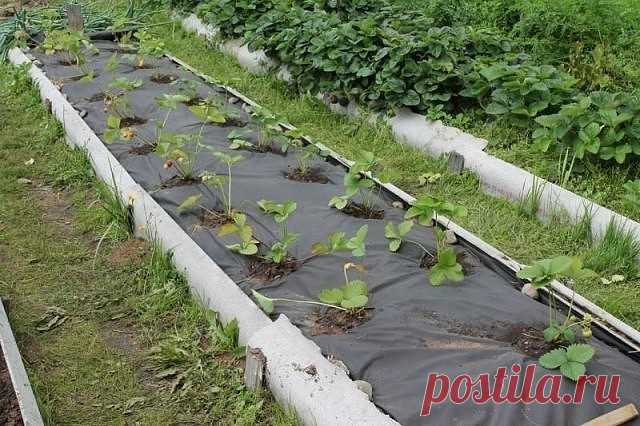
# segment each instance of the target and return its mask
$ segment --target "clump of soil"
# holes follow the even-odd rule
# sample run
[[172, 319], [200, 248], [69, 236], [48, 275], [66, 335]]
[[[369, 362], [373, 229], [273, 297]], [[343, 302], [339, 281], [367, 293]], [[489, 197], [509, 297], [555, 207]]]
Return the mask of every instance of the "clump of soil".
[[311, 168], [304, 172], [298, 167], [297, 168], [291, 169], [287, 172], [286, 177], [291, 180], [307, 183], [317, 183], [324, 184], [328, 183], [329, 179], [324, 175], [319, 171], [321, 170]]
[[365, 206], [362, 204], [349, 201], [345, 208], [341, 210], [344, 213], [357, 218], [366, 219], [384, 219], [384, 210], [380, 209], [372, 208]]
[[151, 144], [145, 144], [141, 145], [138, 145], [132, 146], [128, 152], [129, 154], [136, 155], [147, 155], [155, 151], [156, 146]]
[[225, 117], [225, 123], [215, 123], [219, 126], [224, 127], [245, 127], [248, 123], [240, 118], [234, 117]]
[[[81, 75], [77, 75], [70, 77], [69, 76], [69, 80], [74, 81], [79, 81], [85, 77], [87, 75], [83, 74], [79, 74]], [[99, 75], [100, 74], [96, 73], [94, 74], [94, 78], [98, 77]]]
[[183, 102], [182, 103], [187, 106], [195, 106], [200, 104], [206, 100], [200, 97], [195, 97], [193, 98]]
[[329, 308], [322, 312], [317, 312], [312, 315], [311, 335], [314, 336], [325, 334], [332, 335], [342, 335], [349, 332], [352, 329], [368, 321], [371, 317], [371, 311], [366, 309], [361, 309], [357, 311], [344, 311], [333, 308]]
[[89, 102], [97, 102], [104, 101], [104, 100], [106, 96], [104, 92], [99, 92], [84, 99]]
[[112, 266], [120, 268], [128, 265], [132, 265], [136, 266], [140, 264], [145, 255], [147, 248], [145, 241], [133, 238], [117, 245], [111, 252], [108, 258], [108, 261]]
[[257, 280], [261, 282], [270, 282], [284, 277], [298, 269], [298, 261], [294, 258], [290, 257], [281, 263], [274, 263], [268, 260], [260, 258], [256, 258], [249, 266], [249, 277], [253, 280]]
[[[422, 256], [420, 264], [420, 268], [430, 270], [433, 266], [437, 264], [437, 257], [430, 255], [426, 253]], [[466, 275], [473, 265], [468, 261], [466, 253], [462, 252], [456, 253], [457, 262], [463, 267], [463, 271]]]
[[550, 343], [544, 340], [543, 332], [539, 329], [531, 326], [518, 326], [510, 328], [507, 334], [502, 337], [521, 353], [537, 358], [554, 349], [560, 346], [558, 343]]
[[155, 74], [151, 76], [150, 80], [155, 83], [162, 84], [169, 84], [177, 80], [179, 78], [175, 75], [169, 74]]
[[517, 324], [499, 321], [489, 324], [473, 324], [465, 323], [453, 320], [442, 320], [435, 311], [430, 317], [443, 326], [448, 332], [461, 335], [489, 339], [498, 342], [509, 344], [520, 353], [537, 358], [551, 350], [561, 346], [557, 343], [550, 343], [545, 341], [542, 330], [544, 326], [537, 324], [534, 325], [521, 323]]
[[139, 117], [135, 116], [133, 117], [126, 117], [121, 119], [120, 124], [120, 128], [123, 128], [137, 126], [145, 124], [147, 121], [146, 119]]
[[19, 404], [15, 392], [5, 360], [4, 355], [0, 350], [0, 424], [8, 426], [21, 426], [24, 424], [22, 420]]
[[161, 184], [161, 189], [166, 189], [175, 187], [192, 185], [201, 183], [201, 178], [195, 177], [184, 178], [181, 176], [174, 176]]
[[154, 69], [157, 67], [154, 65], [146, 62], [140, 66], [141, 65], [137, 64], [135, 66], [136, 69]]
[[215, 210], [213, 211], [205, 211], [200, 219], [202, 226], [213, 229], [226, 224], [233, 222], [233, 219], [228, 216], [225, 212]]

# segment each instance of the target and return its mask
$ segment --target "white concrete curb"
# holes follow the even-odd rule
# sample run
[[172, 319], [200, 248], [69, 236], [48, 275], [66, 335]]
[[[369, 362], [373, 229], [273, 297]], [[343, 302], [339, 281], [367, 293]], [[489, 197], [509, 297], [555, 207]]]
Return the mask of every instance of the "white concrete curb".
[[[136, 183], [84, 121], [63, 95], [38, 67], [30, 66], [29, 74], [40, 91], [42, 99], [50, 101], [52, 112], [63, 125], [68, 143], [86, 150], [97, 176], [115, 190], [123, 200], [127, 200], [132, 205], [136, 227], [144, 230], [147, 237], [158, 241], [167, 250], [172, 252], [175, 265], [186, 277], [192, 290], [206, 306], [218, 312], [224, 323], [237, 318], [240, 330], [240, 343], [255, 348], [261, 348], [267, 359], [267, 380], [271, 390], [281, 404], [294, 410], [306, 425], [398, 425], [392, 419], [378, 410], [355, 385], [343, 370], [339, 369], [322, 356], [318, 346], [306, 338], [283, 317], [273, 323], [253, 302], [150, 196], [145, 190]], [[14, 48], [9, 53], [9, 59], [15, 66], [31, 62], [20, 49]], [[319, 373], [312, 381], [302, 369], [291, 368], [294, 364], [313, 363]]]
[[43, 422], [31, 385], [12, 331], [10, 323], [2, 302], [0, 300], [0, 343], [6, 364], [20, 409], [23, 422], [25, 426], [42, 426]]
[[[632, 233], [640, 243], [640, 223], [615, 212], [532, 174], [520, 168], [483, 152], [488, 142], [453, 127], [443, 125], [440, 121], [430, 121], [423, 116], [407, 110], [400, 110], [396, 115], [387, 119], [397, 140], [420, 149], [435, 157], [455, 151], [465, 157], [465, 167], [477, 175], [486, 192], [512, 200], [520, 200], [530, 192], [535, 185], [541, 190], [539, 215], [544, 218], [549, 218], [560, 211], [566, 212], [572, 220], [578, 221], [588, 211], [592, 216], [592, 232], [595, 237], [602, 236], [611, 222], [615, 222], [618, 227]], [[250, 72], [263, 74], [276, 64], [274, 60], [269, 60], [263, 51], [250, 52], [239, 39], [225, 42], [221, 46], [221, 50], [237, 58], [241, 65]], [[197, 16], [193, 14], [182, 20], [182, 24], [185, 29], [208, 39], [214, 37], [218, 32], [216, 28], [202, 22]], [[358, 106], [351, 102], [347, 107], [329, 103], [326, 97], [319, 93], [318, 97], [328, 104], [330, 109], [335, 112], [350, 115], [359, 115]], [[290, 77], [283, 65], [277, 72], [277, 78]]]

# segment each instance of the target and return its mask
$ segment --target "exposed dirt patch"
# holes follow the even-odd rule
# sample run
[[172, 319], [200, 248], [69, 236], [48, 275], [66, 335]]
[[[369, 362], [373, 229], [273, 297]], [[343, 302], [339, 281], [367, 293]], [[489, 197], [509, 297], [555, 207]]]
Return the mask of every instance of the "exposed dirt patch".
[[233, 222], [233, 219], [228, 216], [225, 212], [214, 210], [210, 211], [205, 211], [200, 218], [201, 226], [212, 229], [214, 229], [222, 225]]
[[140, 65], [141, 64], [136, 64], [135, 67], [137, 69], [153, 69], [158, 68], [153, 64], [152, 64], [145, 62], [144, 64]]
[[200, 97], [195, 97], [191, 99], [182, 103], [187, 106], [195, 106], [200, 104], [204, 102], [205, 100], [204, 98]]
[[311, 329], [311, 335], [314, 336], [325, 334], [334, 335], [342, 335], [346, 333], [350, 330], [368, 321], [372, 316], [371, 310], [363, 309], [354, 312], [348, 311], [344, 311], [333, 308], [329, 308], [321, 312], [315, 312], [311, 317], [312, 322]]
[[146, 119], [139, 117], [135, 116], [133, 117], [126, 117], [121, 119], [120, 124], [120, 128], [123, 128], [137, 126], [145, 124], [147, 121]]
[[19, 404], [15, 392], [4, 357], [4, 353], [0, 358], [0, 424], [7, 426], [21, 426], [24, 424], [22, 420]]
[[182, 176], [174, 176], [161, 184], [161, 188], [164, 189], [183, 186], [193, 185], [201, 183], [201, 179], [198, 177], [183, 178]]
[[368, 219], [384, 219], [384, 209], [371, 208], [363, 205], [362, 204], [349, 201], [345, 208], [341, 210], [344, 213], [357, 218]]
[[501, 321], [497, 321], [490, 324], [473, 324], [461, 322], [453, 320], [445, 320], [439, 317], [438, 313], [434, 312], [429, 316], [449, 332], [465, 336], [476, 337], [487, 339], [497, 342], [510, 345], [520, 353], [536, 358], [557, 347], [559, 345], [547, 343], [544, 339], [542, 331], [544, 326], [541, 324], [527, 324], [521, 323], [515, 324]]
[[145, 241], [137, 239], [131, 239], [119, 244], [113, 248], [107, 259], [110, 265], [119, 268], [129, 265], [135, 266], [140, 264], [147, 252], [147, 245]]
[[316, 183], [325, 184], [329, 182], [329, 180], [326, 176], [321, 173], [319, 169], [315, 169], [311, 168], [304, 172], [298, 167], [298, 168], [291, 169], [286, 173], [286, 177], [291, 180], [307, 183]]
[[253, 280], [261, 282], [270, 282], [284, 277], [298, 269], [299, 266], [298, 261], [294, 258], [289, 258], [279, 264], [257, 257], [249, 264], [249, 277]]
[[103, 102], [106, 96], [104, 92], [100, 92], [84, 99], [89, 102]]
[[219, 126], [224, 127], [245, 127], [248, 123], [240, 118], [234, 117], [225, 117], [225, 122], [223, 123], [215, 123]]
[[34, 188], [33, 193], [39, 203], [42, 207], [43, 215], [43, 219], [46, 221], [55, 223], [63, 227], [66, 231], [71, 232], [72, 225], [71, 225], [73, 216], [71, 210], [71, 204], [64, 193], [58, 192], [47, 186], [42, 185]]
[[[69, 80], [74, 81], [79, 81], [86, 77], [86, 75], [85, 74], [81, 74], [79, 75], [73, 76], [68, 78]], [[93, 78], [95, 78], [99, 76], [99, 74], [95, 73], [94, 74]]]
[[160, 84], [169, 84], [177, 80], [178, 76], [170, 74], [155, 74], [151, 76], [150, 81]]
[[508, 329], [506, 333], [502, 338], [504, 339], [520, 352], [527, 355], [538, 358], [549, 351], [560, 346], [559, 344], [546, 342], [544, 338], [543, 333], [540, 329], [530, 326], [515, 326]]
[[130, 148], [131, 149], [127, 152], [130, 154], [135, 155], [147, 155], [155, 151], [156, 146], [151, 144], [145, 144], [141, 145], [136, 145]]
[[[467, 255], [465, 252], [457, 252], [456, 255], [457, 261], [462, 267], [465, 275], [475, 266], [477, 266]], [[427, 270], [430, 270], [433, 266], [437, 264], [437, 257], [425, 253], [422, 257], [420, 263], [420, 268]]]

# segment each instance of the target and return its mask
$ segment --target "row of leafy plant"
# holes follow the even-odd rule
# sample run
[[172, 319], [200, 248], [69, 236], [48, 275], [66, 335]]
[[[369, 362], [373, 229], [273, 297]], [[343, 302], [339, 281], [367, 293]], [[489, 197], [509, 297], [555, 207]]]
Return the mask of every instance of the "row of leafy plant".
[[[199, 98], [193, 81], [176, 79], [172, 84], [173, 93], [164, 93], [155, 100], [164, 114], [155, 122], [156, 132], [153, 138], [143, 138], [137, 131], [138, 122], [128, 96], [143, 85], [143, 81], [119, 76], [118, 69], [123, 63], [135, 69], [150, 68], [149, 59], [162, 55], [163, 45], [141, 30], [135, 35], [139, 42], [137, 54], [112, 55], [106, 63], [105, 70], [112, 73], [112, 80], [104, 94], [104, 108], [107, 114], [103, 138], [106, 143], [130, 143], [134, 145], [130, 152], [139, 155], [156, 155], [164, 160], [164, 168], [173, 171], [175, 176], [164, 183], [179, 181], [180, 185], [201, 184], [217, 201], [215, 206], [205, 205], [202, 192], [186, 197], [177, 209], [179, 215], [189, 211], [201, 213], [220, 238], [224, 238], [228, 249], [258, 264], [257, 273], [275, 269], [282, 278], [317, 257], [348, 251], [355, 258], [363, 258], [366, 254], [367, 225], [363, 225], [351, 236], [342, 231], [332, 232], [325, 240], [313, 244], [307, 257], [296, 259], [289, 250], [299, 237], [287, 224], [298, 208], [295, 200], [259, 200], [256, 206], [280, 227], [280, 237], [270, 242], [259, 241], [245, 213], [239, 207], [232, 192], [233, 167], [245, 158], [236, 151], [277, 152], [286, 155], [291, 150], [295, 151], [298, 166], [294, 174], [304, 182], [312, 182], [313, 163], [325, 155], [319, 148], [305, 142], [300, 131], [285, 131], [280, 125], [281, 119], [267, 110], [255, 107], [251, 112], [260, 136], [253, 141], [247, 132], [237, 127], [228, 133], [228, 151], [220, 150], [203, 142], [204, 127], [234, 123], [243, 126], [238, 108], [231, 107], [218, 95], [205, 99]], [[465, 271], [444, 230], [437, 226], [438, 216], [461, 217], [467, 213], [463, 207], [426, 194], [412, 203], [401, 223], [387, 222], [385, 228], [389, 252], [397, 253], [406, 245], [417, 246], [420, 254], [416, 260], [427, 272], [429, 282], [434, 286], [463, 280]], [[559, 368], [565, 376], [575, 380], [586, 371], [585, 365], [594, 355], [594, 349], [585, 342], [591, 335], [591, 317], [578, 319], [570, 312], [564, 318], [557, 314], [554, 298], [551, 292], [550, 322], [542, 335], [551, 350], [539, 359], [546, 368]], [[379, 188], [373, 179], [378, 161], [372, 153], [363, 151], [344, 176], [343, 191], [328, 200], [328, 206], [349, 214], [375, 219], [384, 219], [384, 211], [379, 208], [377, 194]], [[322, 290], [317, 300], [270, 298], [252, 290], [253, 296], [267, 313], [273, 312], [275, 303], [297, 303], [317, 305], [354, 315], [370, 308], [368, 284], [363, 280], [350, 277], [349, 270], [364, 271], [363, 265], [347, 261], [343, 266], [344, 284]], [[83, 34], [52, 30], [42, 44], [46, 53], [59, 55], [62, 63], [77, 66], [82, 72], [80, 81], [88, 81], [95, 72], [90, 66], [90, 57], [98, 52]], [[536, 289], [549, 288], [554, 279], [583, 279], [593, 277], [593, 273], [582, 268], [580, 260], [566, 256], [538, 262], [520, 272], [518, 277], [530, 281]], [[178, 134], [167, 131], [173, 112], [181, 105], [185, 106], [202, 122], [196, 134]], [[416, 226], [433, 227], [436, 247], [433, 252], [409, 235]], [[196, 169], [196, 161], [201, 152], [209, 152], [226, 170], [225, 174]], [[425, 186], [437, 181], [438, 175], [421, 176]], [[267, 274], [265, 280], [274, 278]]]
[[[407, 107], [419, 112], [428, 112], [435, 109], [455, 113], [472, 108], [513, 125], [536, 130], [535, 139], [541, 150], [556, 149], [563, 152], [567, 149], [579, 160], [587, 156], [606, 161], [628, 162], [640, 156], [640, 114], [638, 97], [621, 93], [596, 92], [587, 95], [577, 88], [575, 78], [555, 66], [535, 64], [525, 53], [515, 51], [511, 40], [496, 32], [465, 27], [439, 27], [421, 12], [402, 9], [385, 0], [364, 3], [358, 0], [337, 2], [260, 0], [208, 0], [199, 5], [198, 14], [206, 21], [219, 28], [222, 35], [228, 38], [244, 37], [252, 49], [262, 49], [287, 66], [297, 88], [303, 92], [328, 92], [340, 100], [355, 100], [374, 109], [392, 109]], [[545, 131], [560, 115], [563, 123], [559, 130]], [[574, 106], [588, 104], [585, 113], [576, 114]]]

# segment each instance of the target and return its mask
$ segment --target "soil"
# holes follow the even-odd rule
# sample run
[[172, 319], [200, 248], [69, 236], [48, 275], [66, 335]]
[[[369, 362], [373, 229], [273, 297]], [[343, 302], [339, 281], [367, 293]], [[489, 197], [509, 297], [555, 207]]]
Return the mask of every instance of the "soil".
[[187, 101], [183, 102], [184, 105], [189, 106], [194, 106], [198, 105], [203, 102], [204, 102], [205, 99], [200, 97], [195, 97]]
[[[473, 262], [469, 259], [466, 253], [462, 252], [458, 252], [456, 255], [457, 261], [463, 268], [463, 272], [467, 275], [471, 269], [475, 266]], [[430, 270], [437, 262], [437, 258], [425, 253], [422, 258], [420, 264], [420, 268], [427, 270]]]
[[245, 127], [248, 123], [239, 118], [233, 117], [225, 117], [225, 123], [215, 123], [219, 126], [224, 127]]
[[180, 176], [174, 176], [161, 184], [161, 189], [166, 189], [175, 187], [192, 185], [201, 183], [201, 179], [198, 177], [192, 177], [186, 179]]
[[384, 219], [384, 209], [368, 208], [361, 204], [349, 201], [346, 207], [341, 211], [344, 213], [357, 218], [368, 219]]
[[[86, 76], [83, 73], [82, 75], [78, 75], [70, 77], [69, 76], [69, 80], [74, 81], [79, 81]], [[95, 75], [94, 73], [94, 78], [99, 76], [100, 75], [96, 73]]]
[[135, 116], [133, 117], [128, 117], [122, 118], [120, 124], [120, 128], [124, 128], [129, 127], [141, 125], [146, 123], [147, 121], [146, 119]]
[[104, 92], [99, 92], [87, 98], [84, 99], [89, 102], [97, 102], [104, 101], [105, 97], [106, 96]]
[[7, 426], [21, 426], [24, 424], [22, 420], [19, 404], [15, 392], [4, 357], [4, 353], [0, 358], [0, 424]]
[[420, 264], [420, 268], [424, 269], [429, 270], [435, 265], [437, 264], [437, 258], [425, 253], [422, 258]]
[[431, 318], [441, 324], [448, 332], [465, 336], [476, 337], [492, 340], [496, 342], [505, 343], [510, 345], [520, 353], [536, 358], [538, 358], [549, 351], [558, 347], [558, 343], [549, 343], [545, 341], [542, 330], [544, 326], [540, 324], [515, 324], [498, 321], [488, 325], [484, 324], [471, 324], [454, 321], [442, 320], [436, 312], [431, 314]]
[[252, 280], [256, 280], [264, 283], [273, 281], [284, 277], [298, 269], [299, 265], [297, 260], [294, 258], [289, 258], [279, 264], [271, 262], [271, 261], [256, 257], [254, 261], [249, 266], [249, 276]]
[[137, 239], [130, 239], [118, 245], [113, 249], [108, 257], [109, 264], [118, 268], [128, 265], [136, 266], [140, 264], [146, 253], [147, 247], [145, 241]]
[[145, 63], [141, 66], [140, 67], [137, 63], [135, 66], [136, 69], [155, 69], [156, 67], [155, 65], [147, 63]]
[[286, 177], [291, 180], [307, 183], [316, 183], [325, 184], [329, 182], [329, 179], [325, 176], [317, 169], [309, 169], [304, 173], [298, 168], [291, 169], [287, 172]]
[[214, 229], [222, 225], [233, 222], [233, 219], [231, 218], [225, 213], [221, 211], [205, 211], [200, 219], [201, 225], [207, 228]]
[[143, 145], [137, 145], [130, 148], [129, 153], [135, 155], [147, 155], [155, 151], [155, 145], [145, 144]]
[[167, 74], [154, 74], [150, 79], [152, 82], [160, 84], [169, 84], [177, 80], [179, 78], [175, 75]]
[[355, 312], [338, 310], [334, 308], [329, 308], [321, 312], [316, 312], [311, 317], [312, 322], [311, 329], [311, 335], [314, 336], [325, 334], [334, 335], [342, 335], [348, 333], [351, 329], [361, 325], [366, 322], [371, 318], [371, 311], [366, 309], [361, 309]]

